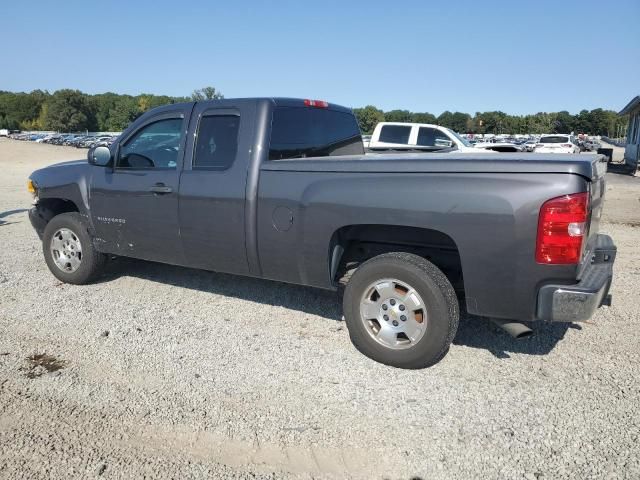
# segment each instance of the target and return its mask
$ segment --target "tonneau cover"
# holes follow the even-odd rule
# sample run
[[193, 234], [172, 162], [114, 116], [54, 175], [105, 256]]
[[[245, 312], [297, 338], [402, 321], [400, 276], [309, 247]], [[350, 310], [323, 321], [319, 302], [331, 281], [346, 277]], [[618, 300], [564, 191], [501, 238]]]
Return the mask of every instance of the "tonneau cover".
[[479, 154], [471, 153], [395, 153], [289, 159], [265, 161], [260, 168], [264, 170], [312, 172], [402, 173], [501, 173], [566, 173], [580, 175], [590, 180], [601, 177], [607, 170], [606, 156], [595, 154], [560, 154], [514, 153]]

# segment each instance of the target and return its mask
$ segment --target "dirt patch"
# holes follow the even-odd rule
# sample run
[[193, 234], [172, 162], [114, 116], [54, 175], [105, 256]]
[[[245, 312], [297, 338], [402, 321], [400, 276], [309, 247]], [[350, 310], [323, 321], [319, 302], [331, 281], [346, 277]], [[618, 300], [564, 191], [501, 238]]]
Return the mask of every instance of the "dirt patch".
[[47, 373], [55, 372], [65, 368], [67, 362], [50, 355], [44, 353], [42, 354], [35, 354], [27, 358], [28, 365], [22, 368], [26, 377], [32, 379], [37, 378]]

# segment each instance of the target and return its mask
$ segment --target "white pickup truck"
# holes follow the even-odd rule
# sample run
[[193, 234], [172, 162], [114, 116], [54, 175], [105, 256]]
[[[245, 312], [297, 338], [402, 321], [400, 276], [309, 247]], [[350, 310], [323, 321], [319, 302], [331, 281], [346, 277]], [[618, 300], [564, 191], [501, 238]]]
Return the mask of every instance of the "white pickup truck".
[[463, 152], [467, 151], [476, 152], [478, 151], [466, 140], [448, 128], [431, 124], [427, 124], [392, 122], [381, 122], [376, 125], [368, 146], [370, 150], [405, 150], [409, 149], [422, 150], [440, 150], [450, 148]]
[[397, 151], [437, 151], [447, 149], [457, 152], [488, 153], [492, 151], [505, 152], [517, 152], [523, 149], [511, 143], [485, 143], [474, 146], [457, 133], [446, 127], [430, 124], [395, 122], [380, 122], [376, 126], [367, 146], [368, 152], [379, 152], [392, 150]]

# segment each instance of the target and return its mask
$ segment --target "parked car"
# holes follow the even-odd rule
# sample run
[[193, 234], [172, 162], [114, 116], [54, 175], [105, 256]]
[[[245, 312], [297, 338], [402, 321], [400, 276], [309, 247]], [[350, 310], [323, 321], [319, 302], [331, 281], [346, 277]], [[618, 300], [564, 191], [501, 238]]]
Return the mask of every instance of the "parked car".
[[523, 151], [523, 147], [517, 144], [508, 142], [497, 142], [481, 143], [477, 143], [474, 147], [478, 149], [482, 149], [487, 150], [498, 152], [519, 152]]
[[118, 136], [111, 136], [104, 140], [99, 142], [96, 146], [105, 146], [109, 147], [117, 140]]
[[578, 146], [574, 136], [573, 135], [555, 134], [550, 135], [542, 135], [538, 141], [534, 149], [534, 152], [539, 153], [580, 153], [580, 149]]
[[72, 135], [65, 139], [65, 140], [63, 143], [63, 145], [69, 146], [73, 146], [73, 145], [75, 141], [80, 139], [83, 138], [83, 135]]
[[44, 139], [44, 143], [56, 144], [55, 143], [63, 136], [60, 134], [55, 134], [50, 137], [46, 139]]
[[71, 139], [72, 135], [68, 134], [62, 134], [54, 138], [50, 143], [52, 144], [59, 145], [63, 145], [67, 140]]
[[36, 203], [28, 215], [42, 241], [45, 260], [52, 274], [65, 283], [84, 284], [94, 280], [111, 254], [335, 290], [344, 285], [343, 312], [352, 342], [367, 356], [395, 367], [418, 368], [435, 364], [445, 355], [457, 330], [460, 301], [469, 313], [498, 319], [563, 322], [587, 321], [602, 303], [607, 303], [616, 249], [610, 237], [598, 233], [607, 165], [603, 156], [594, 154], [569, 156], [481, 153], [440, 153], [365, 155], [357, 121], [350, 110], [324, 101], [269, 98], [207, 101], [168, 105], [145, 112], [124, 131], [112, 148], [98, 147], [88, 152], [88, 162], [69, 162], [35, 171], [28, 182]]
[[437, 151], [447, 149], [462, 152], [478, 152], [473, 145], [464, 138], [446, 127], [430, 124], [395, 122], [380, 122], [376, 126], [369, 142], [368, 149], [373, 152], [388, 151]]
[[96, 148], [94, 147], [108, 145], [108, 141], [113, 137], [109, 136], [98, 136], [100, 137], [95, 137], [93, 138], [85, 144], [85, 147], [92, 148]]
[[91, 135], [84, 138], [75, 145], [79, 148], [88, 148], [90, 144], [96, 141], [97, 137], [93, 135]]
[[53, 134], [45, 134], [36, 140], [36, 143], [46, 143], [55, 135]]
[[601, 144], [595, 140], [584, 140], [583, 145], [584, 151], [597, 151], [600, 147], [601, 149]]
[[523, 150], [529, 152], [533, 152], [535, 148], [537, 142], [533, 140], [528, 140], [521, 146], [523, 146]]

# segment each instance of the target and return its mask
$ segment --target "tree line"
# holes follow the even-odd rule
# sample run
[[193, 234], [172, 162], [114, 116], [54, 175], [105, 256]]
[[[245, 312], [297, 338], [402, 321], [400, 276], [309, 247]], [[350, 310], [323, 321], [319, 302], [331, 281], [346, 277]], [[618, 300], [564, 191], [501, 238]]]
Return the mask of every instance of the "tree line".
[[[29, 93], [0, 91], [0, 128], [15, 130], [49, 130], [65, 132], [96, 131], [121, 131], [141, 114], [157, 106], [187, 101], [224, 98], [222, 94], [213, 87], [206, 87], [192, 91], [192, 95], [182, 97], [148, 94], [133, 96], [109, 92], [91, 95], [78, 90], [64, 89], [51, 93], [41, 90], [35, 90]], [[500, 111], [476, 112], [473, 116], [467, 113], [446, 111], [438, 116], [428, 113], [418, 113], [405, 110], [393, 110], [385, 112], [370, 105], [363, 108], [354, 108], [361, 131], [365, 134], [371, 133], [378, 122], [385, 121], [427, 123], [441, 125], [461, 133], [485, 134], [568, 133], [572, 132], [613, 137], [625, 132], [627, 118], [618, 116], [614, 111], [597, 108], [590, 111], [584, 110], [574, 115], [564, 111], [550, 113], [542, 112], [530, 115], [510, 115]]]
[[605, 135], [611, 137], [622, 135], [626, 132], [628, 117], [619, 117], [615, 111], [598, 108], [589, 111], [585, 109], [574, 115], [566, 111], [554, 112], [549, 113], [543, 112], [527, 115], [510, 115], [500, 111], [476, 112], [473, 116], [467, 113], [445, 111], [437, 117], [430, 113], [418, 113], [405, 110], [393, 110], [386, 112], [370, 105], [363, 108], [354, 109], [361, 131], [365, 134], [370, 134], [378, 122], [386, 121], [391, 122], [407, 122], [435, 124], [447, 127], [459, 133], [486, 134], [508, 134], [581, 133], [593, 135]]
[[51, 93], [41, 90], [35, 90], [29, 93], [0, 91], [0, 128], [14, 130], [48, 130], [64, 132], [99, 131], [121, 131], [141, 114], [152, 108], [163, 105], [188, 101], [224, 98], [214, 87], [205, 87], [193, 91], [192, 96], [178, 97], [149, 94], [142, 94], [135, 96], [114, 93], [110, 92], [92, 95], [84, 93], [78, 90], [64, 89]]

